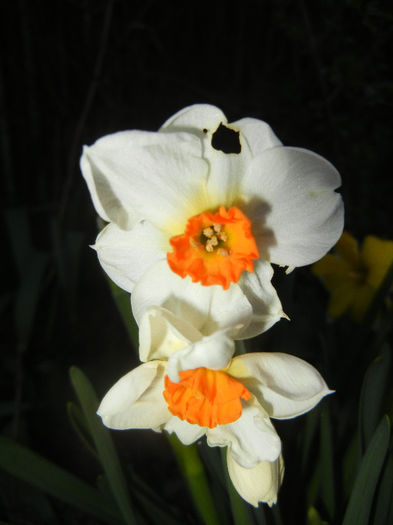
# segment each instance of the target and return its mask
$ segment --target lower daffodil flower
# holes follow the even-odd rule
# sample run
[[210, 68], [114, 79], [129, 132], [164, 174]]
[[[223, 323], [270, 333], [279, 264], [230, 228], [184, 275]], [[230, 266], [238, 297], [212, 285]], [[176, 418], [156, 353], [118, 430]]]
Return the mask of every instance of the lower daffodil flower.
[[393, 242], [380, 239], [374, 236], [366, 236], [360, 250], [356, 239], [345, 231], [339, 241], [334, 248], [334, 254], [329, 254], [313, 265], [312, 270], [314, 274], [321, 277], [330, 294], [328, 313], [333, 317], [337, 317], [349, 312], [352, 318], [358, 322], [362, 320], [376, 293], [393, 262]]
[[108, 392], [101, 403], [98, 412], [106, 426], [116, 429], [149, 428], [158, 431], [174, 432], [183, 444], [188, 445], [206, 435], [209, 446], [228, 447], [227, 456], [229, 474], [236, 489], [245, 500], [256, 506], [260, 500], [271, 505], [275, 502], [283, 474], [283, 464], [281, 456], [281, 442], [269, 418], [284, 419], [293, 418], [310, 410], [326, 395], [331, 392], [317, 370], [301, 359], [283, 353], [253, 353], [231, 358], [234, 348], [229, 329], [223, 329], [203, 337], [200, 332], [165, 309], [151, 307], [142, 318], [140, 332], [140, 352], [142, 360], [150, 359], [121, 378]]
[[[208, 105], [196, 105], [185, 108], [167, 121], [158, 132], [126, 131], [103, 137], [90, 147], [85, 147], [81, 159], [81, 168], [97, 212], [108, 224], [98, 236], [95, 246], [101, 265], [116, 284], [130, 292], [144, 278], [144, 286], [139, 291], [139, 297], [155, 295], [156, 290], [149, 283], [147, 272], [160, 271], [162, 287], [171, 293], [172, 276], [203, 286], [227, 289], [237, 285], [250, 301], [256, 313], [252, 335], [263, 332], [284, 314], [277, 307], [278, 299], [270, 281], [272, 274], [270, 263], [293, 267], [309, 264], [323, 256], [339, 238], [343, 225], [343, 207], [341, 197], [334, 191], [341, 183], [340, 175], [328, 161], [308, 150], [284, 147], [266, 123], [255, 119], [247, 118], [228, 124], [226, 117], [218, 108]], [[270, 323], [264, 323], [265, 313]]]

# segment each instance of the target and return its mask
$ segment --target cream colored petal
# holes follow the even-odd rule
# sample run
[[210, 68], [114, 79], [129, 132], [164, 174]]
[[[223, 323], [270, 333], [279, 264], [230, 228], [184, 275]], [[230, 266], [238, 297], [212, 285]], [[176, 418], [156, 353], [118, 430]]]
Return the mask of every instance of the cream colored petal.
[[221, 329], [233, 327], [235, 333], [237, 325], [247, 325], [252, 315], [251, 305], [238, 285], [233, 283], [228, 290], [223, 290], [220, 285], [203, 286], [199, 283], [193, 283], [189, 277], [183, 279], [171, 271], [166, 261], [162, 261], [152, 266], [143, 276], [134, 288], [131, 298], [133, 313], [138, 324], [144, 312], [151, 306], [161, 306], [169, 310], [177, 317], [190, 323], [204, 335], [209, 335]]
[[254, 273], [243, 272], [239, 284], [243, 292], [252, 306], [252, 317], [250, 323], [241, 330], [236, 339], [244, 339], [253, 337], [268, 330], [272, 326], [283, 317], [286, 317], [276, 291], [271, 282], [273, 275], [273, 267], [266, 261], [257, 260], [254, 265]]
[[170, 434], [174, 432], [182, 443], [185, 445], [189, 445], [193, 443], [199, 439], [204, 435], [206, 431], [206, 427], [200, 427], [195, 424], [191, 424], [186, 421], [184, 421], [173, 415], [165, 425], [164, 428]]
[[165, 236], [162, 232], [146, 221], [140, 221], [130, 230], [124, 230], [120, 228], [114, 223], [110, 223], [101, 231], [96, 240], [94, 248], [97, 252], [100, 263], [104, 270], [115, 283], [121, 288], [127, 291], [131, 292], [135, 284], [141, 277], [149, 266], [158, 261], [166, 258], [166, 254], [168, 247], [168, 243]]
[[241, 417], [232, 423], [224, 425], [219, 425], [212, 429], [207, 429], [206, 433], [208, 446], [228, 446], [231, 454], [238, 463], [245, 468], [253, 468], [261, 461], [273, 461], [277, 459], [281, 452], [281, 442], [267, 414], [261, 406], [254, 400], [248, 402], [243, 408]]
[[203, 337], [201, 333], [190, 323], [177, 317], [172, 313], [164, 308], [156, 307], [150, 307], [145, 312], [140, 321], [139, 332], [139, 352], [140, 358], [143, 362], [155, 359], [168, 359], [173, 354], [189, 346]]
[[130, 229], [135, 223], [135, 219], [146, 219], [170, 236], [182, 233], [188, 218], [199, 213], [208, 207], [204, 187], [208, 174], [208, 164], [202, 157], [202, 149], [201, 140], [189, 133], [142, 133], [150, 139], [138, 144], [138, 138], [142, 132], [125, 132], [103, 137], [92, 146], [84, 149], [81, 163], [82, 171], [88, 184], [94, 202], [98, 211], [104, 211], [103, 218], [116, 223], [123, 229]]
[[251, 152], [252, 157], [255, 157], [267, 149], [283, 145], [277, 137], [270, 126], [266, 122], [253, 118], [244, 118], [230, 124], [235, 129], [239, 130], [241, 134], [241, 140], [246, 142]]
[[161, 361], [152, 361], [139, 366], [124, 376], [107, 392], [100, 405], [97, 412], [107, 427], [120, 430], [150, 428], [159, 431], [165, 423], [172, 417], [162, 394], [164, 387], [164, 377], [166, 373], [166, 363]]
[[161, 127], [160, 131], [185, 131], [192, 132], [202, 137], [207, 134], [215, 131], [221, 122], [225, 124], [227, 121], [223, 112], [218, 108], [214, 106], [206, 104], [195, 104], [182, 109], [169, 118]]
[[227, 463], [229, 475], [234, 486], [237, 491], [243, 499], [255, 507], [257, 507], [259, 502], [263, 502], [271, 506], [277, 502], [277, 494], [282, 482], [284, 474], [284, 462], [281, 454], [277, 460], [272, 462], [262, 461], [258, 463], [254, 468], [247, 469], [238, 464], [232, 456], [228, 448], [227, 453]]
[[337, 241], [343, 231], [343, 206], [341, 196], [334, 191], [341, 183], [340, 175], [328, 161], [310, 151], [294, 148], [276, 147], [266, 150], [254, 158], [241, 182], [241, 192], [246, 200], [243, 210], [253, 223], [253, 230], [261, 257], [279, 265], [300, 266], [312, 263], [321, 258]]
[[322, 377], [315, 368], [303, 360], [289, 354], [264, 352], [258, 353], [244, 354], [233, 359], [226, 372], [240, 380], [257, 398], [259, 402], [271, 417], [279, 419], [287, 419], [296, 417], [310, 410], [325, 396], [331, 393]]
[[177, 382], [181, 379], [178, 374], [180, 371], [194, 369], [202, 367], [217, 370], [219, 370], [227, 367], [234, 353], [235, 349], [234, 341], [228, 334], [229, 329], [216, 332], [209, 336], [204, 337], [198, 341], [172, 354], [169, 359], [168, 364], [168, 375], [172, 382]]

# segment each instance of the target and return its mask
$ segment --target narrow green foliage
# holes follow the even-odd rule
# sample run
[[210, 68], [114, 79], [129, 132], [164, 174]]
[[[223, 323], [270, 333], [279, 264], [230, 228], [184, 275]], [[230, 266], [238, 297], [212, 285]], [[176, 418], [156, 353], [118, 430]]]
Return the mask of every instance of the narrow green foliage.
[[130, 294], [121, 289], [112, 281], [108, 277], [107, 281], [109, 285], [112, 295], [127, 331], [134, 348], [137, 351], [139, 347], [139, 336], [138, 327], [134, 318], [131, 311]]
[[307, 514], [307, 525], [328, 525], [327, 521], [322, 520], [317, 510], [313, 507], [309, 507]]
[[97, 459], [98, 459], [97, 453], [92, 442], [87, 423], [83, 413], [80, 408], [76, 403], [72, 402], [67, 402], [67, 413], [70, 421], [74, 429], [78, 436], [92, 455]]
[[329, 411], [326, 405], [323, 408], [321, 415], [321, 435], [320, 439], [321, 443], [321, 480], [322, 498], [330, 518], [333, 519], [335, 512], [335, 495], [334, 472], [333, 458], [334, 458], [332, 438], [332, 431]]
[[181, 470], [186, 480], [195, 505], [205, 525], [220, 525], [220, 521], [213, 501], [203, 465], [198, 453], [197, 446], [193, 445], [185, 446], [179, 441], [176, 435], [172, 434], [168, 437], [177, 459]]
[[389, 346], [386, 343], [382, 348], [381, 354], [372, 362], [367, 371], [364, 378], [361, 393], [359, 407], [359, 418], [360, 438], [361, 452], [367, 447], [381, 417], [382, 413], [382, 405], [386, 388], [390, 380], [391, 354]]
[[391, 451], [385, 465], [380, 484], [376, 501], [373, 525], [384, 525], [387, 523], [393, 523], [393, 452]]
[[390, 433], [390, 422], [388, 417], [384, 416], [376, 429], [360, 465], [349, 502], [344, 516], [343, 525], [367, 525], [369, 522], [369, 517], [374, 498], [375, 490], [379, 479], [389, 443]]
[[125, 522], [129, 525], [137, 524], [137, 522], [134, 511], [131, 505], [127, 484], [122, 472], [119, 459], [116, 452], [110, 433], [103, 425], [100, 419], [96, 414], [98, 406], [98, 399], [90, 382], [80, 369], [73, 367], [70, 370], [71, 381], [80, 403], [90, 433], [92, 437], [99, 457], [116, 501], [123, 516]]
[[55, 497], [73, 506], [110, 524], [120, 523], [120, 516], [116, 508], [112, 507], [97, 489], [93, 488], [80, 479], [26, 448], [0, 435], [0, 467], [10, 474]]

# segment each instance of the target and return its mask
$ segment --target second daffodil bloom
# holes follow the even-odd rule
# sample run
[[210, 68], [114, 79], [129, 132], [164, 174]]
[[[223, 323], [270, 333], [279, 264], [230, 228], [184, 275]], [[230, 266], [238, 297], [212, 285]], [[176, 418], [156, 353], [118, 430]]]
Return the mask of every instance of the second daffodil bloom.
[[292, 267], [313, 263], [327, 253], [341, 235], [343, 224], [343, 205], [340, 195], [334, 191], [341, 183], [339, 172], [327, 161], [309, 150], [284, 147], [266, 123], [252, 118], [245, 118], [230, 124], [218, 108], [208, 105], [196, 105], [184, 108], [168, 120], [158, 132], [126, 131], [105, 136], [89, 147], [85, 147], [81, 159], [81, 168], [97, 212], [108, 224], [98, 236], [95, 246], [101, 265], [116, 284], [130, 292], [139, 285], [139, 297], [152, 296], [158, 290], [151, 285], [151, 276], [160, 273], [160, 288], [169, 288], [176, 281], [200, 286], [227, 289], [237, 285], [249, 300], [258, 318], [269, 319], [267, 324], [262, 320], [242, 337], [248, 337], [264, 331], [283, 315], [276, 293], [270, 282], [273, 273], [270, 263]]
[[328, 312], [333, 317], [338, 317], [348, 312], [355, 321], [361, 321], [370, 305], [378, 289], [381, 285], [390, 267], [393, 263], [393, 241], [380, 239], [374, 236], [366, 236], [360, 249], [355, 238], [345, 231], [334, 248], [334, 253], [327, 255], [313, 266], [312, 271], [322, 279], [330, 294]]
[[167, 310], [153, 307], [147, 310], [140, 323], [140, 358], [147, 361], [124, 376], [109, 390], [99, 406], [98, 413], [107, 427], [115, 429], [151, 429], [158, 431], [174, 432], [183, 444], [189, 445], [205, 435], [210, 446], [227, 447], [227, 462], [230, 477], [240, 496], [256, 507], [261, 500], [271, 505], [276, 501], [278, 489], [283, 478], [283, 463], [281, 455], [281, 442], [269, 418], [284, 419], [296, 417], [312, 409], [323, 397], [331, 392], [317, 370], [301, 359], [283, 353], [261, 353], [245, 354], [232, 359], [233, 343], [227, 330], [223, 329], [204, 337], [196, 329]]

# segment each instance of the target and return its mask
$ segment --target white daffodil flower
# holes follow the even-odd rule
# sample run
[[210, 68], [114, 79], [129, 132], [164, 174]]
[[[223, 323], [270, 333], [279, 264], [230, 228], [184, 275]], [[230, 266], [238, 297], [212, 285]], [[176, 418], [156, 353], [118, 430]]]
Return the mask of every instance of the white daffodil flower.
[[[190, 294], [197, 294], [200, 286], [226, 289], [238, 286], [252, 305], [255, 317], [241, 337], [250, 337], [264, 331], [284, 315], [278, 297], [270, 282], [272, 275], [271, 263], [293, 268], [312, 263], [321, 258], [336, 243], [343, 229], [343, 205], [340, 195], [334, 191], [341, 183], [340, 175], [330, 163], [318, 155], [304, 149], [284, 147], [266, 123], [249, 117], [228, 125], [225, 115], [217, 108], [209, 105], [195, 105], [183, 109], [167, 121], [158, 132], [125, 131], [103, 137], [90, 147], [85, 147], [81, 159], [81, 168], [97, 212], [108, 224], [97, 237], [95, 246], [101, 265], [116, 284], [130, 292], [138, 288], [139, 300], [152, 299], [153, 304], [161, 304], [153, 295], [171, 297], [174, 285], [178, 290], [184, 285]], [[160, 276], [160, 285], [152, 287], [151, 277], [156, 271]]]
[[275, 502], [283, 474], [283, 464], [281, 456], [281, 442], [269, 418], [284, 419], [293, 418], [310, 410], [326, 395], [331, 392], [317, 370], [301, 359], [283, 353], [261, 353], [245, 354], [231, 359], [234, 349], [228, 327], [204, 336], [195, 327], [162, 308], [149, 308], [141, 319], [140, 358], [147, 361], [124, 376], [110, 389], [99, 406], [98, 413], [107, 427], [117, 429], [150, 428], [156, 431], [174, 432], [183, 444], [188, 445], [206, 435], [208, 446], [228, 447], [227, 458], [229, 474], [236, 489], [245, 500], [256, 506], [260, 500], [271, 505]]

